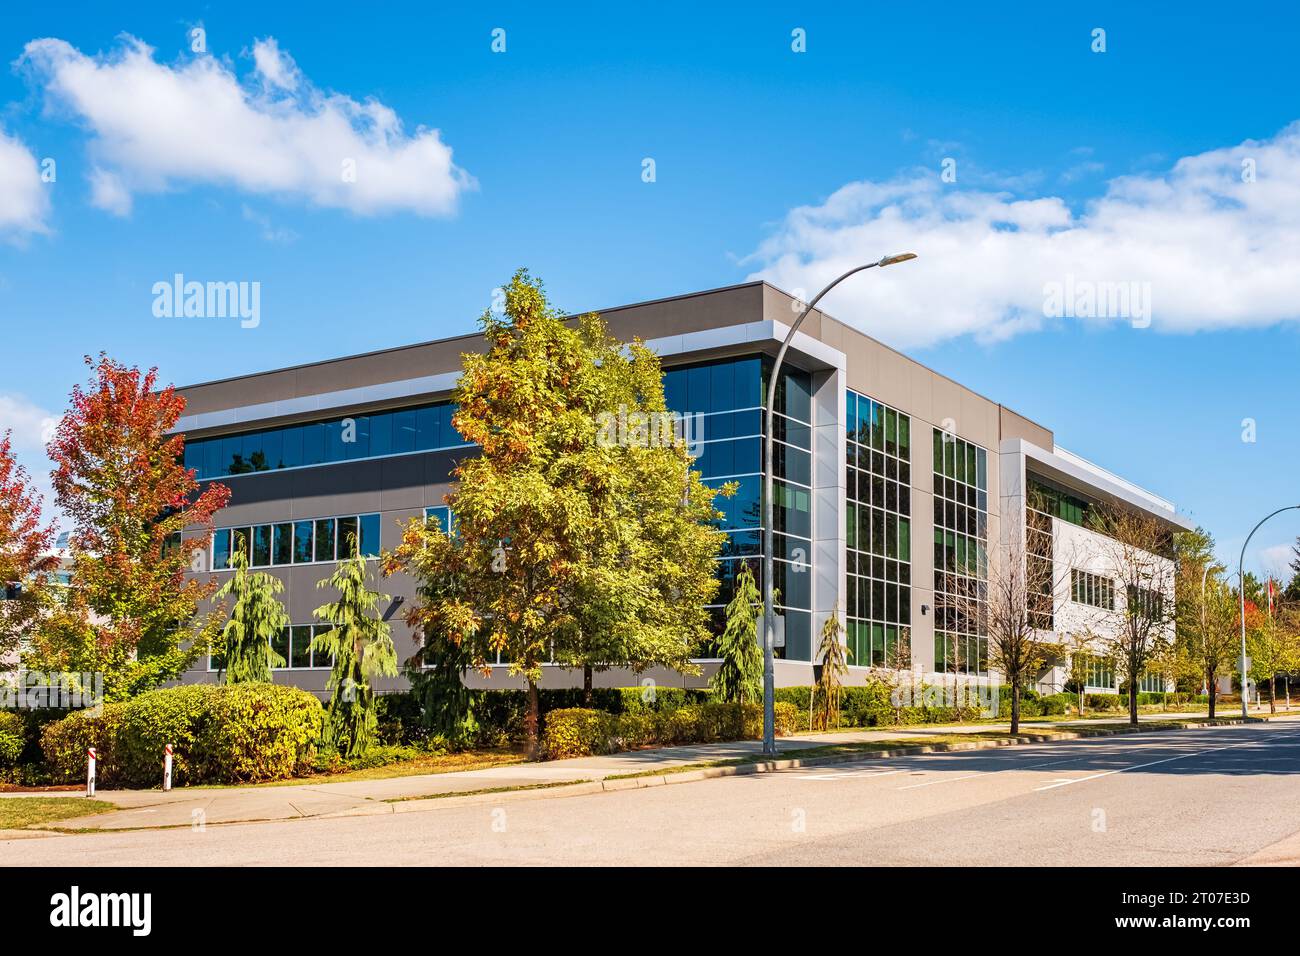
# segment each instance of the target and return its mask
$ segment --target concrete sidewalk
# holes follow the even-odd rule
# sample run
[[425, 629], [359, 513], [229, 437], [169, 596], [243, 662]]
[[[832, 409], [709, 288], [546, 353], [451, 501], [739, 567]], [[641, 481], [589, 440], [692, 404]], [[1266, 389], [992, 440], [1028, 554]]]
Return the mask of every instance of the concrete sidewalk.
[[[383, 813], [432, 808], [431, 804], [395, 802], [473, 794], [510, 789], [553, 787], [590, 782], [591, 788], [569, 788], [575, 793], [600, 788], [599, 782], [611, 777], [756, 756], [762, 752], [760, 741], [738, 741], [635, 751], [599, 756], [441, 773], [368, 780], [219, 788], [182, 788], [166, 793], [159, 790], [101, 790], [96, 797], [119, 806], [117, 811], [60, 821], [58, 827], [116, 830]], [[895, 741], [906, 747], [908, 740], [938, 735], [1009, 731], [1008, 724], [924, 725], [888, 729], [799, 734], [777, 740], [782, 757], [798, 757], [798, 751], [832, 744]], [[1022, 734], [1054, 728], [1063, 730], [1097, 725], [1098, 721], [1023, 721]], [[1142, 723], [1203, 717], [1197, 713], [1142, 714]], [[2, 794], [0, 799], [22, 799], [21, 794]]]

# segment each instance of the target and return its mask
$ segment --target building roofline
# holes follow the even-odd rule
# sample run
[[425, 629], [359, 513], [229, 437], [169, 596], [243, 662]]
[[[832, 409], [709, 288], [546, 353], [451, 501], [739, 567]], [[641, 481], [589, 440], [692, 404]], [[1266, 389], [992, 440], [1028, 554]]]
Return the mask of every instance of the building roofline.
[[[473, 340], [482, 338], [481, 332], [469, 332], [436, 339], [422, 341], [294, 364], [176, 386], [176, 390], [181, 392], [191, 389], [234, 382], [256, 376], [298, 371], [327, 365], [345, 360], [369, 358], [407, 350], [450, 343], [462, 340]], [[568, 321], [593, 312], [600, 315], [644, 306], [655, 305], [763, 285], [771, 285], [763, 280], [752, 281], [624, 304], [603, 309], [592, 309], [576, 312], [566, 313], [565, 317]]]

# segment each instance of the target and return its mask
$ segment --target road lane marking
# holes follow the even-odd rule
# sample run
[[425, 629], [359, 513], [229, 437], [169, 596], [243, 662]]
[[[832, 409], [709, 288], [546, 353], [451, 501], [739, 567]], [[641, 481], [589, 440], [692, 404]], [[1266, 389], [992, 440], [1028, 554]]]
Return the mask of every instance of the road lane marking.
[[977, 777], [986, 776], [988, 772], [981, 772], [953, 778], [946, 777], [931, 781], [895, 788], [901, 791], [921, 788], [943, 783], [947, 783], [970, 779]]
[[1040, 787], [1034, 788], [1033, 792], [1039, 792], [1088, 781], [1112, 775], [1206, 754], [1255, 745], [1259, 741], [1251, 740], [1234, 744], [1187, 753], [1141, 764], [1128, 766], [1107, 771], [1100, 772], [1082, 777], [1066, 779]]

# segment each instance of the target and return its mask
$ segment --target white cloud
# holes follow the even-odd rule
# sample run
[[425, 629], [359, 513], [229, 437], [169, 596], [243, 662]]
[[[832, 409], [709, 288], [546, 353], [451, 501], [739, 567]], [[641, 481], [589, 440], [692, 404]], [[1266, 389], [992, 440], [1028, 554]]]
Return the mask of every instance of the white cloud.
[[[808, 296], [848, 268], [893, 252], [914, 251], [921, 257], [914, 262], [849, 280], [823, 302], [829, 312], [898, 347], [920, 346], [967, 334], [994, 340], [1042, 325], [1046, 284], [1067, 282], [1150, 282], [1151, 326], [1168, 332], [1261, 326], [1300, 318], [1300, 272], [1294, 268], [1294, 250], [1300, 247], [1300, 122], [1272, 137], [1185, 157], [1165, 173], [1113, 178], [1101, 195], [1076, 212], [1061, 198], [972, 190], [941, 183], [935, 170], [918, 170], [881, 183], [866, 181], [845, 185], [820, 205], [795, 208], [747, 260], [759, 266], [752, 275]], [[1254, 168], [1256, 182], [1243, 181], [1243, 164]]]
[[51, 439], [59, 418], [20, 395], [0, 394], [0, 434], [9, 431], [15, 451], [37, 451], [44, 455], [44, 447]]
[[301, 237], [292, 228], [277, 226], [268, 215], [261, 213], [246, 204], [242, 204], [242, 216], [246, 221], [256, 224], [259, 228], [262, 239], [269, 242], [282, 243], [292, 243]]
[[1290, 566], [1291, 561], [1295, 559], [1292, 542], [1265, 547], [1258, 552], [1259, 565], [1265, 574], [1270, 574], [1284, 584], [1290, 581], [1292, 574]]
[[47, 232], [46, 219], [49, 204], [46, 184], [42, 183], [38, 161], [31, 151], [17, 138], [0, 129], [0, 235], [17, 236]]
[[253, 44], [254, 70], [242, 81], [228, 63], [203, 54], [168, 65], [155, 61], [152, 48], [129, 36], [117, 51], [88, 57], [63, 40], [51, 38], [29, 41], [20, 62], [45, 91], [48, 104], [75, 114], [93, 133], [92, 200], [118, 215], [128, 212], [133, 194], [158, 192], [191, 183], [227, 185], [251, 193], [304, 199], [312, 204], [370, 215], [404, 211], [436, 217], [454, 214], [460, 194], [476, 186], [474, 178], [456, 165], [438, 130], [419, 127], [408, 134], [396, 112], [374, 99], [359, 100], [312, 87], [272, 37]]
[[57, 416], [20, 395], [0, 393], [0, 438], [6, 431], [10, 433], [12, 448], [16, 461], [27, 470], [31, 487], [41, 496], [43, 513], [46, 521], [60, 520], [61, 516], [54, 504], [54, 494], [50, 476], [52, 464], [45, 452], [45, 446], [53, 437], [53, 431], [59, 420]]

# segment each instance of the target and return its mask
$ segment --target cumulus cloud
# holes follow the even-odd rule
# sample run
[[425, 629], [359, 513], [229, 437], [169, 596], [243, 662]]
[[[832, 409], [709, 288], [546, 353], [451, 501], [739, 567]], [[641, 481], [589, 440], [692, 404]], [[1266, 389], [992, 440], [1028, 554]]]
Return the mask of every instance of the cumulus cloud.
[[1294, 250], [1300, 247], [1300, 122], [1266, 140], [1252, 140], [1180, 159], [1167, 172], [1110, 179], [1103, 193], [1075, 211], [1063, 198], [966, 189], [941, 182], [935, 170], [917, 170], [886, 182], [856, 181], [839, 189], [821, 204], [794, 208], [746, 261], [756, 267], [752, 275], [807, 296], [852, 266], [903, 250], [919, 253], [918, 261], [849, 280], [823, 301], [829, 312], [898, 347], [917, 347], [968, 334], [989, 341], [1036, 328], [1057, 315], [1051, 292], [1119, 287], [1149, 290], [1149, 316], [1118, 314], [1112, 309], [1068, 309], [1063, 314], [1096, 321], [1123, 321], [1173, 332], [1261, 326], [1300, 319], [1300, 272], [1294, 268]]
[[0, 236], [21, 237], [28, 234], [45, 232], [48, 207], [47, 186], [42, 182], [38, 161], [31, 151], [17, 138], [0, 129]]
[[453, 162], [451, 149], [436, 130], [421, 126], [408, 133], [396, 112], [374, 98], [363, 101], [314, 87], [272, 37], [254, 43], [252, 70], [241, 79], [227, 62], [203, 54], [168, 65], [154, 59], [154, 50], [135, 38], [125, 37], [118, 50], [88, 57], [61, 38], [29, 41], [19, 63], [44, 91], [50, 108], [70, 112], [92, 131], [92, 202], [118, 215], [129, 212], [134, 194], [159, 192], [189, 184], [216, 184], [369, 215], [406, 211], [428, 216], [451, 215], [462, 193], [475, 187], [475, 180]]

